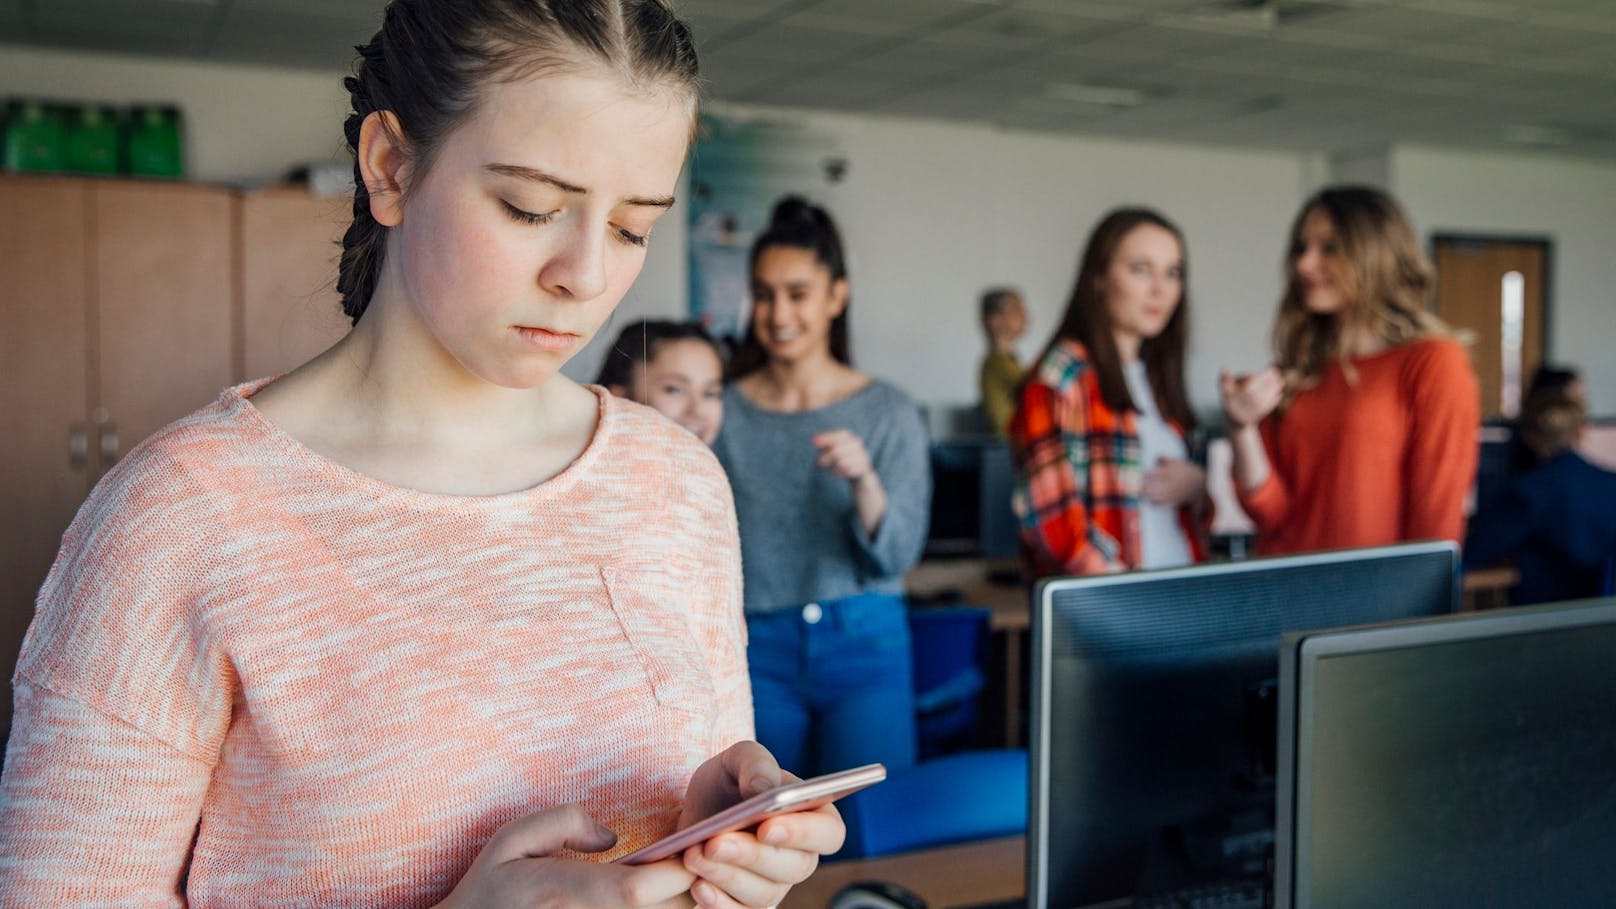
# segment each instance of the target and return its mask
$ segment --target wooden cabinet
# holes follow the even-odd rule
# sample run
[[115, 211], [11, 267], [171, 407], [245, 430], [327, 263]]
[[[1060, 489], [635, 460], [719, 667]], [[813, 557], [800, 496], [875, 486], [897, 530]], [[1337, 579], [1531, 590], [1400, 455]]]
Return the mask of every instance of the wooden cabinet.
[[91, 184], [91, 233], [92, 393], [96, 399], [90, 415], [99, 425], [99, 452], [109, 462], [161, 427], [211, 401], [232, 379], [232, 229], [234, 198], [222, 190], [195, 186], [130, 183]]
[[241, 376], [246, 379], [283, 374], [325, 350], [346, 332], [351, 322], [343, 315], [336, 285], [341, 238], [352, 217], [351, 198], [313, 197], [301, 192], [272, 190], [245, 196], [240, 202], [242, 327], [243, 344]]
[[[0, 468], [0, 667], [8, 680], [38, 592], [67, 524], [96, 481], [129, 449], [161, 426], [213, 400], [226, 385], [247, 378], [284, 372], [335, 341], [347, 328], [334, 292], [339, 233], [346, 225], [346, 200], [318, 199], [287, 190], [242, 195], [223, 188], [184, 184], [0, 176], [0, 360], [6, 371], [0, 386], [0, 425], [6, 443]], [[0, 724], [10, 728], [10, 685], [0, 685]]]
[[0, 381], [0, 430], [4, 443], [0, 485], [0, 667], [7, 675], [0, 689], [0, 705], [7, 728], [10, 716], [10, 671], [31, 615], [33, 598], [53, 558], [62, 533], [92, 483], [94, 467], [89, 394], [88, 234], [89, 194], [84, 185], [33, 179], [8, 179], [0, 183], [0, 363], [4, 364], [4, 381]]

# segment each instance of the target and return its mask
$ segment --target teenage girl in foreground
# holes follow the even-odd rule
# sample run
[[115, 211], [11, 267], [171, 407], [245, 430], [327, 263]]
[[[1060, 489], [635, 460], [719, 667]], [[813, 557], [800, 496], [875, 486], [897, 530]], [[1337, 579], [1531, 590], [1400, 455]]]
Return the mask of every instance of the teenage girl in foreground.
[[285, 906], [772, 906], [842, 841], [842, 825], [832, 809], [784, 816], [648, 866], [603, 863], [787, 777], [751, 736], [736, 530], [724, 474], [703, 444], [646, 409], [578, 386], [557, 373], [609, 315], [641, 268], [652, 224], [669, 208], [694, 125], [697, 67], [689, 33], [658, 0], [394, 0], [349, 83], [358, 188], [337, 284], [355, 328], [335, 347], [281, 379], [250, 382], [152, 437], [105, 478], [75, 519], [45, 586], [15, 674], [16, 709], [0, 792], [0, 905]]

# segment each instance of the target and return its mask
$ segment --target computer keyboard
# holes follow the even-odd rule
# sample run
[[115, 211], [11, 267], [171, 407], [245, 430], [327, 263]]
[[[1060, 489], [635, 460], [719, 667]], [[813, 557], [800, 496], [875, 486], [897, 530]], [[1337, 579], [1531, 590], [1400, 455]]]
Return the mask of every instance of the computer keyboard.
[[1268, 909], [1268, 884], [1264, 880], [1252, 878], [1236, 878], [1193, 884], [1167, 891], [1136, 897], [1133, 903], [1134, 909]]

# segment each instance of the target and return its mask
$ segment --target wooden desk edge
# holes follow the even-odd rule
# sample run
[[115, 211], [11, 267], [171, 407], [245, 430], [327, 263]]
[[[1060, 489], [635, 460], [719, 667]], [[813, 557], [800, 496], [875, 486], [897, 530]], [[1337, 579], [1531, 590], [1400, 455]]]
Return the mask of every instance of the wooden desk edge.
[[791, 890], [778, 909], [825, 909], [836, 892], [848, 884], [868, 880], [890, 881], [919, 894], [932, 909], [942, 909], [1008, 900], [1025, 895], [1026, 841], [1024, 835], [953, 845], [869, 859], [858, 859], [822, 865], [809, 879]]

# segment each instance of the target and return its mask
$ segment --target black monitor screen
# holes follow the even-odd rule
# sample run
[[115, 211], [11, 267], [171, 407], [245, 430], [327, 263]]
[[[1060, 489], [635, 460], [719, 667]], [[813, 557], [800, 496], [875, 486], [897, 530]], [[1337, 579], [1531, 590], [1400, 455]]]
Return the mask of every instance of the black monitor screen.
[[1295, 859], [1286, 877], [1294, 882], [1290, 905], [1301, 907], [1520, 907], [1609, 905], [1616, 885], [1616, 670], [1616, 607], [1613, 603], [1530, 610], [1322, 636], [1302, 641], [1297, 667], [1295, 734], [1286, 736], [1295, 751], [1294, 823], [1285, 826]]
[[1045, 582], [1039, 589], [1034, 616], [1029, 891], [1033, 909], [1064, 909], [1129, 895], [1158, 892], [1246, 872], [1265, 873], [1271, 855], [1279, 646], [1283, 633], [1447, 613], [1457, 605], [1456, 550], [1451, 543], [1424, 543]]

